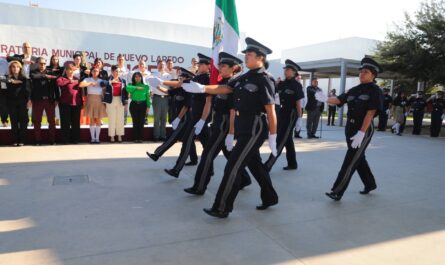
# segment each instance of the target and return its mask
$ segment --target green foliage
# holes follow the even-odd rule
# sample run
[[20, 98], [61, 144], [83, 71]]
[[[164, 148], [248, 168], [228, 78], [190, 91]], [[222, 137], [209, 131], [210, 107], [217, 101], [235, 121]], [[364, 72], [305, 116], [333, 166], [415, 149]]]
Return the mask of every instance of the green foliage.
[[428, 0], [421, 3], [419, 10], [415, 12], [413, 19], [405, 13], [405, 21], [400, 25], [396, 25], [396, 29], [387, 33], [386, 39], [378, 45], [377, 58], [382, 64], [385, 70], [399, 73], [403, 75], [407, 78], [408, 86], [412, 88], [419, 81], [426, 82], [426, 87], [432, 87], [437, 84], [445, 84], [445, 0]]

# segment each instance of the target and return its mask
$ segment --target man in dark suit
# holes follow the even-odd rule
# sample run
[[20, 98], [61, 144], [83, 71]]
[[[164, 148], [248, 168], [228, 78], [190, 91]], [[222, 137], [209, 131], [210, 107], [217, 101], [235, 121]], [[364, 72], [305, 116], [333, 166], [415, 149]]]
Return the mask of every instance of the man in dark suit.
[[31, 72], [38, 69], [38, 65], [36, 63], [37, 57], [33, 56], [32, 55], [32, 49], [31, 45], [27, 42], [24, 42], [22, 46], [23, 52], [23, 54], [15, 54], [12, 56], [7, 56], [7, 60], [8, 62], [15, 61], [19, 61], [23, 66], [23, 70], [24, 74], [27, 79], [30, 79], [30, 72]]
[[312, 78], [311, 82], [311, 86], [307, 86], [307, 103], [305, 108], [307, 112], [307, 121], [306, 125], [307, 129], [307, 135], [308, 139], [315, 138], [320, 138], [315, 135], [318, 125], [321, 113], [324, 107], [323, 103], [316, 100], [315, 97], [315, 93], [322, 90], [318, 86], [318, 78]]

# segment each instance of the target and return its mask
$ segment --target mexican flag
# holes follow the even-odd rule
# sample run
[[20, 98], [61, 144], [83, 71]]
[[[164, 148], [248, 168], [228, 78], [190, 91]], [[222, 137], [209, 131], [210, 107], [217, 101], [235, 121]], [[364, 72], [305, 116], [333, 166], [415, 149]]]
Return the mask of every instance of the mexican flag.
[[212, 54], [211, 73], [211, 84], [216, 84], [219, 78], [218, 67], [218, 54], [222, 51], [229, 53], [235, 56], [238, 54], [239, 33], [237, 15], [236, 9], [235, 0], [216, 0], [214, 21], [213, 36]]

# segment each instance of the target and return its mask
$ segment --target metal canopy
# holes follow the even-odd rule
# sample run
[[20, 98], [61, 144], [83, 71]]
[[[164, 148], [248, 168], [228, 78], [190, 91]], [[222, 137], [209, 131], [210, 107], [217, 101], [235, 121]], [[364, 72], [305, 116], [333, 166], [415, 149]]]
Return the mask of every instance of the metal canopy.
[[[298, 62], [298, 64], [302, 69], [302, 71], [310, 73], [310, 77], [315, 75], [320, 78], [325, 78], [340, 77], [340, 94], [345, 92], [346, 80], [347, 76], [352, 76], [357, 77], [359, 74], [360, 62], [359, 60], [340, 58], [333, 58], [335, 59], [318, 60], [314, 61], [302, 62]], [[385, 79], [395, 79], [403, 77], [399, 74], [390, 72], [386, 72], [379, 74], [378, 78]], [[343, 108], [340, 108], [339, 112], [338, 123], [343, 126]]]

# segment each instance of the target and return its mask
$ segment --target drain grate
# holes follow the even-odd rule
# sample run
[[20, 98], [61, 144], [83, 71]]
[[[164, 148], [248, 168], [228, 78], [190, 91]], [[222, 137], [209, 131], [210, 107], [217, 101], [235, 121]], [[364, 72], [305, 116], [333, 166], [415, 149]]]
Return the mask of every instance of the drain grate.
[[88, 175], [74, 175], [70, 176], [54, 176], [52, 180], [52, 185], [62, 185], [81, 184], [87, 183], [89, 182], [89, 178]]

